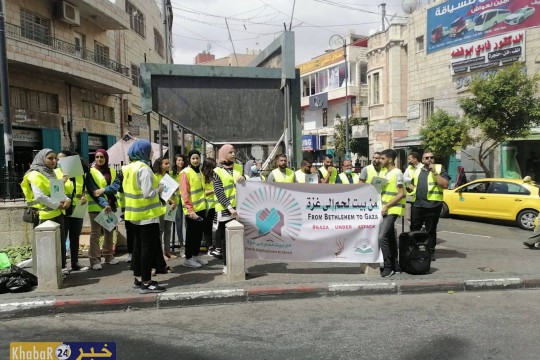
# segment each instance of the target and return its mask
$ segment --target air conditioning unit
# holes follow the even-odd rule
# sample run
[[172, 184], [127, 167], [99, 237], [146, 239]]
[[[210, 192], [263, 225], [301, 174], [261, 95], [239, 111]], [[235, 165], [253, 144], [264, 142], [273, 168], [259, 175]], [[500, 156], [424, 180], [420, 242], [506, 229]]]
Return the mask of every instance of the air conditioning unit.
[[57, 2], [56, 11], [56, 17], [60, 20], [69, 24], [74, 25], [80, 25], [80, 13], [78, 8], [71, 4], [65, 1]]

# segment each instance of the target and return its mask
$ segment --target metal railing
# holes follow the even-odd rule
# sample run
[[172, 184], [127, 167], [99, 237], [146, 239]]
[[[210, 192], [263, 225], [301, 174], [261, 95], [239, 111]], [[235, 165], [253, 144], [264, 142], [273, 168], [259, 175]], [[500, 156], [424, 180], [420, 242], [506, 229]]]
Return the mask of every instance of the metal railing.
[[106, 56], [89, 51], [82, 47], [55, 38], [42, 32], [35, 31], [30, 29], [23, 28], [13, 24], [6, 23], [6, 36], [9, 38], [25, 41], [37, 43], [63, 53], [85, 60], [89, 61], [126, 76], [129, 76], [129, 68], [111, 60]]
[[5, 203], [9, 201], [12, 202], [25, 202], [24, 195], [20, 186], [21, 181], [22, 182], [25, 172], [29, 169], [29, 164], [16, 164], [14, 165], [0, 168], [0, 201]]

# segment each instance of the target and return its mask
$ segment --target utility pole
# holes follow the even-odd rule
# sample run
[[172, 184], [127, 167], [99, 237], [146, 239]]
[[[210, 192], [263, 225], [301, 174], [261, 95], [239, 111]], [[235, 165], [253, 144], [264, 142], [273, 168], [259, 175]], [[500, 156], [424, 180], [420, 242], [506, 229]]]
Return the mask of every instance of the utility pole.
[[6, 46], [5, 27], [5, 15], [3, 5], [3, 0], [0, 0], [0, 86], [2, 109], [3, 132], [4, 142], [5, 166], [9, 168], [13, 163], [13, 145], [12, 128], [10, 112], [10, 107], [8, 66]]
[[380, 5], [382, 9], [382, 31], [385, 31], [385, 23], [386, 11], [385, 7], [386, 5], [387, 4], [383, 3]]

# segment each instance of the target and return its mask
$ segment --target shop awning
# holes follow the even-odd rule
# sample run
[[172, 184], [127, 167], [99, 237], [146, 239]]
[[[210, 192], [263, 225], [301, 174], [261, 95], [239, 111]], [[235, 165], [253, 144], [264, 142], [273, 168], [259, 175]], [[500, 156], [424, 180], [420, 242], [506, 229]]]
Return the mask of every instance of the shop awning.
[[420, 135], [412, 135], [400, 138], [394, 140], [394, 148], [404, 148], [421, 145], [421, 142]]

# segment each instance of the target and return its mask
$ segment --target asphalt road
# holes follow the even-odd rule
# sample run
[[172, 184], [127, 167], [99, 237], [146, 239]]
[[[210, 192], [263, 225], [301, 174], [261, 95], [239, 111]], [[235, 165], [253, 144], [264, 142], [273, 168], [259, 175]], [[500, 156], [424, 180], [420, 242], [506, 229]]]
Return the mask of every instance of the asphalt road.
[[538, 310], [540, 290], [491, 292], [360, 297], [344, 297], [273, 301], [213, 306], [107, 313], [78, 314], [33, 318], [15, 319], [3, 321], [0, 343], [0, 358], [7, 359], [10, 341], [116, 341], [117, 359], [251, 359], [408, 359], [412, 360], [427, 359], [537, 359], [540, 352], [539, 329], [540, 316]]

